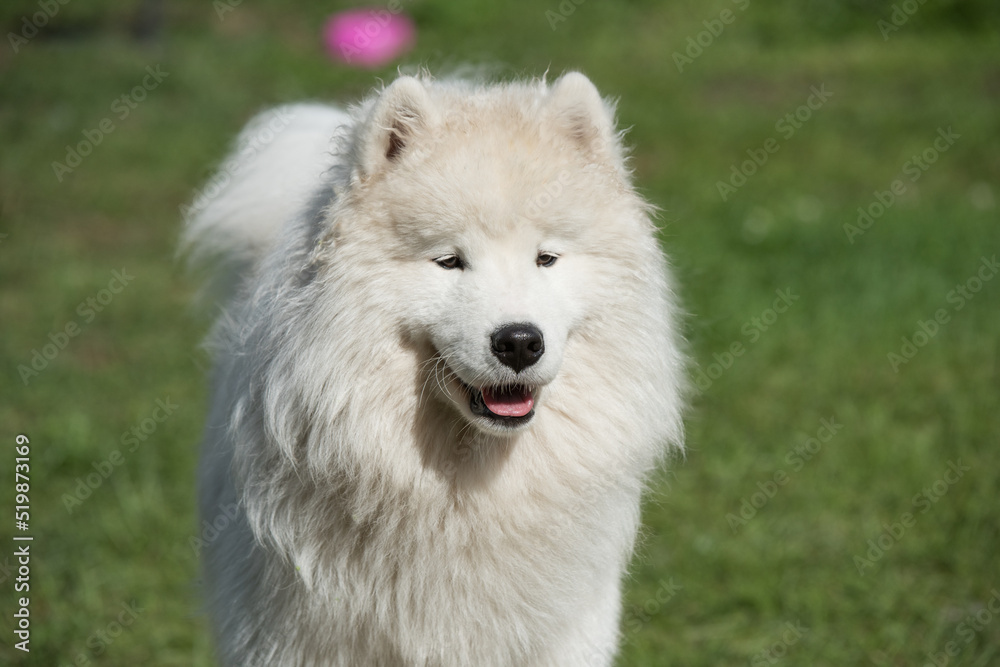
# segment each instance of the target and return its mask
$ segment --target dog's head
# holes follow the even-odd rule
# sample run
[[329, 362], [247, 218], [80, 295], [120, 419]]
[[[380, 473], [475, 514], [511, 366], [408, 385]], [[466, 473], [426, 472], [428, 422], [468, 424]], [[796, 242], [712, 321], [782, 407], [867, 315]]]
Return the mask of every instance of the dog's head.
[[352, 182], [342, 209], [356, 229], [367, 224], [368, 245], [386, 256], [370, 255], [372, 263], [388, 267], [371, 286], [395, 309], [404, 334], [427, 350], [421, 368], [423, 387], [456, 409], [468, 423], [489, 434], [508, 435], [530, 427], [538, 412], [546, 409], [546, 391], [560, 380], [569, 354], [585, 355], [588, 367], [603, 368], [629, 358], [630, 335], [618, 314], [619, 298], [630, 298], [661, 271], [644, 202], [632, 191], [611, 109], [584, 75], [571, 72], [548, 87], [543, 83], [474, 88], [466, 84], [431, 83], [407, 76], [396, 80], [365, 111], [352, 149]]

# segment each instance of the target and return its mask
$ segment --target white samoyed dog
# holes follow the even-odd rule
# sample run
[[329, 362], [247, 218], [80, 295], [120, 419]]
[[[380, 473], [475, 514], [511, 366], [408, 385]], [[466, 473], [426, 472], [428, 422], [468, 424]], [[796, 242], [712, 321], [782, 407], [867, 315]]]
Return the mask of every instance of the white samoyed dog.
[[217, 361], [199, 480], [202, 520], [232, 519], [203, 549], [205, 585], [222, 663], [231, 666], [453, 667], [608, 666], [618, 643], [621, 584], [638, 533], [643, 482], [667, 451], [681, 448], [684, 370], [673, 290], [648, 205], [632, 186], [612, 108], [583, 74], [569, 73], [556, 80], [490, 85], [402, 76], [349, 112], [316, 104], [282, 107], [255, 118], [188, 220], [184, 243], [195, 259], [211, 266], [228, 291], [211, 338]]

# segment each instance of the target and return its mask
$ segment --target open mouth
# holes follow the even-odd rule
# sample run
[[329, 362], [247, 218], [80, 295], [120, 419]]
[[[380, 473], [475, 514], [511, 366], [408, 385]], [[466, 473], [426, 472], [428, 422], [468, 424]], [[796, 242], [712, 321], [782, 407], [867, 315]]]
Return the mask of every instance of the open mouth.
[[532, 389], [525, 385], [484, 386], [481, 390], [470, 386], [460, 381], [469, 396], [469, 403], [470, 411], [475, 415], [483, 417], [500, 426], [511, 427], [521, 426], [531, 420], [534, 415], [534, 398]]

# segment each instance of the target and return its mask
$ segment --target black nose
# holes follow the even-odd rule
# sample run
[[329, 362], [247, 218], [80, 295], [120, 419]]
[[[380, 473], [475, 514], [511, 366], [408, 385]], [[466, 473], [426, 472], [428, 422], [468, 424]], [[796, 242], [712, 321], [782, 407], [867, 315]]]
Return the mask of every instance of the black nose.
[[533, 325], [524, 323], [515, 323], [500, 327], [491, 336], [491, 348], [494, 355], [503, 364], [518, 372], [536, 363], [541, 357], [544, 352], [544, 343], [541, 331]]

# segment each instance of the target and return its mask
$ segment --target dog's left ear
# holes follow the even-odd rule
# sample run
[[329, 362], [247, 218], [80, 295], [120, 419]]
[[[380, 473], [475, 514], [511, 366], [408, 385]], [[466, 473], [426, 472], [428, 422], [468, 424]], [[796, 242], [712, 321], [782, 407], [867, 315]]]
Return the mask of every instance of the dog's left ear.
[[404, 76], [396, 80], [381, 92], [365, 123], [359, 146], [358, 166], [361, 176], [367, 178], [388, 167], [413, 148], [413, 143], [430, 130], [435, 123], [436, 114], [429, 96], [423, 84], [416, 77]]
[[584, 74], [577, 72], [569, 72], [560, 77], [552, 86], [546, 106], [552, 122], [561, 133], [575, 143], [587, 154], [598, 154], [605, 153], [613, 158], [620, 159], [620, 150], [618, 137], [614, 127], [613, 108], [603, 100], [593, 83]]

